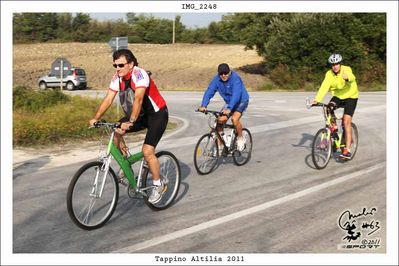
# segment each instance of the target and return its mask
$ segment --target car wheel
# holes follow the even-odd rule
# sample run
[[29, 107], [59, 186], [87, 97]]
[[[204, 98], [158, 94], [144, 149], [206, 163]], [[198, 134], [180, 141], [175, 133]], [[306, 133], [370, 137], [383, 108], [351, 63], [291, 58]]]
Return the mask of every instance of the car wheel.
[[47, 86], [46, 82], [43, 81], [39, 83], [39, 89], [44, 90], [48, 89], [47, 88]]
[[75, 88], [74, 84], [72, 82], [68, 82], [66, 86], [67, 90], [74, 90]]

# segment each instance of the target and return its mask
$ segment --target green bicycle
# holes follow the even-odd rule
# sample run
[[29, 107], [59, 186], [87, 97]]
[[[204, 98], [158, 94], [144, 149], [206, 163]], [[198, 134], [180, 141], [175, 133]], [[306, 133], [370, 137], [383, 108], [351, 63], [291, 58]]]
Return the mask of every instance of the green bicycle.
[[[127, 187], [127, 193], [130, 198], [143, 199], [146, 204], [153, 210], [162, 210], [170, 207], [177, 196], [181, 180], [181, 172], [179, 162], [173, 154], [167, 151], [161, 151], [156, 154], [160, 164], [160, 169], [161, 179], [165, 187], [161, 199], [155, 203], [148, 202], [148, 198], [153, 188], [151, 174], [141, 151], [126, 158], [124, 157], [114, 143], [113, 140], [116, 128], [119, 127], [119, 123], [96, 122], [94, 128], [105, 127], [110, 136], [106, 153], [97, 160], [88, 163], [82, 166], [74, 175], [69, 185], [67, 195], [67, 205], [68, 213], [72, 221], [79, 227], [86, 230], [93, 230], [101, 227], [110, 219], [116, 208], [119, 196], [119, 183]], [[116, 173], [111, 166], [111, 161], [112, 157], [120, 168], [119, 174]], [[131, 166], [140, 161], [139, 173], [136, 177]]]

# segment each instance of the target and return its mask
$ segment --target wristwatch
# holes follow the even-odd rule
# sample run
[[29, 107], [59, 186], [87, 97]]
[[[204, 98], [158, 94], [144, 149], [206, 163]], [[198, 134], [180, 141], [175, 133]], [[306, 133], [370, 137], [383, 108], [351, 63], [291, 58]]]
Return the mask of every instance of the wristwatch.
[[129, 122], [133, 124], [134, 124], [135, 120], [136, 119], [130, 119]]

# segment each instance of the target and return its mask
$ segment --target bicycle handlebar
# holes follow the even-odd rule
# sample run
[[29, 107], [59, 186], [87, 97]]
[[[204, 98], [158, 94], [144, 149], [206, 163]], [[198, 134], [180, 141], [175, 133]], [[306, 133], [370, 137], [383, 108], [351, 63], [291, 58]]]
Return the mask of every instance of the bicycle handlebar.
[[222, 113], [224, 112], [219, 111], [209, 110], [201, 111], [198, 109], [196, 109], [195, 112], [201, 112], [205, 114], [211, 113], [212, 114], [217, 117], [224, 116], [228, 116]]
[[95, 122], [93, 126], [89, 127], [92, 128], [99, 128], [99, 127], [103, 126], [114, 129], [115, 128], [120, 128], [121, 124], [119, 122], [115, 123], [110, 123], [103, 120], [104, 121], [99, 121]]
[[337, 106], [336, 105], [332, 105], [318, 102], [319, 103], [312, 104], [307, 108], [310, 109], [312, 107], [317, 107], [317, 106], [329, 109], [329, 111], [333, 111], [337, 109]]

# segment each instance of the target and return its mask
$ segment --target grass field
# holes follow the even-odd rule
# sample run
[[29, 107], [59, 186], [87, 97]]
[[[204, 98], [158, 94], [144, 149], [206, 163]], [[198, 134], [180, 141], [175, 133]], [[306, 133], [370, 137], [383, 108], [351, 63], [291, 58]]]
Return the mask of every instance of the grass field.
[[[244, 51], [244, 45], [208, 44], [129, 44], [129, 48], [133, 51], [139, 62], [139, 66], [151, 71], [155, 82], [161, 90], [204, 90], [215, 73], [218, 63], [227, 62], [233, 69], [238, 71], [249, 90], [260, 90], [265, 84], [270, 82], [261, 72], [259, 66], [263, 59], [253, 50]], [[72, 65], [84, 68], [87, 74], [89, 89], [102, 90], [107, 88], [114, 72], [112, 65], [111, 48], [107, 43], [43, 43], [39, 44], [21, 44], [13, 46], [13, 87], [19, 85], [37, 88], [37, 79], [41, 76], [50, 73], [51, 63], [58, 57], [66, 58]]]

